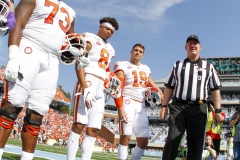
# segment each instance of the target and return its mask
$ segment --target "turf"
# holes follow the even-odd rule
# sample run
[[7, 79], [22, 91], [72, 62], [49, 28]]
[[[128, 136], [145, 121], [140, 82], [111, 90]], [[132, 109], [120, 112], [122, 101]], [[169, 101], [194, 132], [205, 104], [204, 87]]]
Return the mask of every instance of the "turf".
[[[62, 154], [66, 154], [66, 148], [62, 147], [53, 146], [49, 146], [44, 144], [37, 144], [36, 149], [37, 150], [45, 151], [50, 152]], [[94, 152], [92, 156], [92, 160], [117, 160], [117, 155], [116, 153], [100, 152]], [[20, 155], [16, 154], [8, 153], [4, 152], [3, 157], [4, 158], [8, 160], [15, 160], [20, 159]], [[8, 140], [7, 144], [10, 145], [21, 146], [22, 144], [23, 143], [19, 140], [15, 140], [9, 139]], [[158, 160], [161, 158], [157, 157], [149, 157], [145, 156], [141, 158], [143, 159], [141, 160]], [[33, 160], [45, 160], [47, 159], [35, 157], [34, 156]], [[81, 152], [80, 149], [77, 153], [77, 157], [79, 157], [81, 156]], [[130, 160], [130, 157], [129, 158]]]

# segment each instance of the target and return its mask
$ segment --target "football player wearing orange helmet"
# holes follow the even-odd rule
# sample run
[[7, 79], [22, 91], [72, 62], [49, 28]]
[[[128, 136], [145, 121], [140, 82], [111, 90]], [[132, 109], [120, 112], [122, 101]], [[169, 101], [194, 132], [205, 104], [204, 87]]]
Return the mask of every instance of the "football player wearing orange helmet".
[[75, 86], [74, 91], [72, 98], [74, 109], [74, 121], [72, 126], [72, 130], [70, 134], [68, 139], [67, 152], [67, 160], [74, 160], [78, 149], [79, 139], [82, 132], [86, 125], [86, 134], [83, 141], [82, 146], [82, 160], [90, 160], [93, 152], [94, 146], [95, 141], [101, 127], [101, 123], [104, 111], [105, 102], [104, 91], [104, 82], [110, 69], [110, 65], [111, 60], [115, 55], [115, 51], [111, 44], [107, 41], [114, 33], [119, 27], [118, 22], [114, 18], [106, 17], [99, 20], [100, 24], [99, 29], [97, 35], [88, 32], [81, 34], [85, 39], [87, 43], [86, 49], [88, 53], [88, 58], [90, 58], [90, 62], [87, 66], [83, 67], [76, 67], [76, 72], [78, 80]]
[[151, 92], [145, 96], [145, 94], [147, 87], [154, 87], [158, 91], [158, 95], [162, 97], [162, 92], [156, 85], [153, 81], [151, 77], [151, 73], [150, 69], [147, 65], [141, 64], [141, 59], [143, 58], [144, 54], [145, 47], [141, 44], [135, 44], [131, 50], [131, 54], [130, 61], [120, 61], [116, 63], [114, 67], [114, 71], [121, 81], [122, 86], [122, 93], [120, 97], [114, 100], [118, 109], [119, 124], [120, 142], [118, 148], [118, 159], [126, 160], [128, 156], [128, 144], [133, 131], [136, 137], [137, 144], [133, 150], [131, 159], [135, 160], [137, 159], [141, 159], [144, 151], [148, 144], [149, 131], [148, 124], [149, 124], [148, 119], [145, 102], [146, 98], [148, 99], [148, 102], [150, 102], [149, 95]]
[[15, 10], [16, 20], [16, 25], [10, 33], [9, 36], [9, 56], [8, 61], [4, 75], [6, 80], [4, 84], [4, 95], [0, 110], [0, 152], [2, 151], [12, 130], [14, 122], [25, 104], [27, 107], [21, 134], [22, 144], [21, 160], [31, 160], [33, 159], [35, 147], [37, 142], [43, 117], [48, 112], [49, 106], [53, 99], [56, 92], [58, 76], [59, 64], [58, 53], [63, 43], [66, 34], [74, 33], [74, 29], [75, 11], [62, 1], [56, 0], [21, 0], [18, 4]]

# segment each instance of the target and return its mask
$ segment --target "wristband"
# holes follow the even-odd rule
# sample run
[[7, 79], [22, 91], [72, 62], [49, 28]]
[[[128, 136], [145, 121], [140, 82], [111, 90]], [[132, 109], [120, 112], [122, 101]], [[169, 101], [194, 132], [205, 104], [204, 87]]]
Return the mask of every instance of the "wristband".
[[19, 47], [16, 45], [10, 45], [8, 49], [9, 49], [9, 58], [7, 59], [11, 59], [19, 56]]
[[169, 106], [165, 105], [160, 106], [163, 108], [163, 107], [167, 108]]
[[215, 109], [215, 113], [221, 113], [223, 111], [220, 109]]

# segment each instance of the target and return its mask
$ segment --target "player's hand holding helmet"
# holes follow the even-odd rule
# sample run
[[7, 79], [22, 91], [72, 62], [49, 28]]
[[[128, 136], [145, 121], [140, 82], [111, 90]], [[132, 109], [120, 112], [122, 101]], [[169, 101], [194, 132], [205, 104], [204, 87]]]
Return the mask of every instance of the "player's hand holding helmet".
[[158, 90], [156, 88], [152, 87], [147, 87], [145, 93], [145, 106], [148, 107], [153, 107], [151, 108], [159, 107], [161, 103], [161, 97]]
[[[8, 61], [4, 75], [5, 79], [8, 81], [12, 82], [16, 82], [17, 77], [18, 79], [19, 71], [19, 53], [18, 48], [19, 50], [18, 46], [14, 45], [10, 45], [9, 48], [9, 56]], [[20, 74], [22, 77], [22, 78], [24, 77]]]
[[92, 101], [95, 101], [95, 99], [93, 95], [92, 96], [91, 92], [89, 88], [84, 88], [82, 95], [83, 95], [83, 98], [85, 105], [88, 109], [92, 108]]
[[75, 63], [77, 58], [83, 56], [85, 54], [86, 50], [86, 43], [85, 38], [80, 35], [80, 34], [73, 33], [65, 36], [65, 39], [61, 49], [59, 52], [59, 58], [60, 62], [66, 65], [70, 65]]
[[109, 96], [113, 98], [119, 98], [121, 95], [121, 82], [115, 73], [111, 72], [107, 72], [107, 76], [104, 83], [104, 92]]
[[5, 25], [7, 25], [7, 16], [9, 12], [10, 8], [10, 4], [11, 4], [10, 0], [0, 0], [0, 35], [6, 35], [8, 33], [9, 29], [9, 27]]
[[78, 56], [77, 59], [78, 66], [77, 67], [78, 71], [82, 66], [84, 68], [88, 66], [89, 65], [91, 60], [90, 59], [88, 56], [88, 52], [86, 51], [83, 56]]

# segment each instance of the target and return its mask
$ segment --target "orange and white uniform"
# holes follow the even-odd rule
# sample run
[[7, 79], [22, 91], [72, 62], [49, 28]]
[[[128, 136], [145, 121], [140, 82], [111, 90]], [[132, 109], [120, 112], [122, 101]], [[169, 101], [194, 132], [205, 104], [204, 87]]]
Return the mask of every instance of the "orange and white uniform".
[[19, 77], [15, 83], [5, 82], [5, 90], [4, 98], [10, 102], [17, 107], [23, 107], [24, 103], [27, 101], [28, 108], [32, 109], [42, 115], [46, 114], [49, 108], [49, 105], [54, 97], [56, 90], [58, 77], [59, 63], [58, 57], [58, 52], [61, 48], [66, 34], [70, 28], [71, 24], [75, 18], [75, 11], [63, 2], [58, 0], [36, 0], [35, 8], [26, 25], [22, 31], [22, 35], [19, 47], [19, 55], [20, 68], [19, 72], [23, 74], [23, 78]]
[[109, 68], [109, 63], [110, 65], [111, 60], [115, 55], [115, 51], [109, 42], [105, 42], [98, 36], [94, 34], [90, 33], [85, 33], [81, 35], [84, 36], [87, 42], [91, 43], [92, 47], [89, 53], [88, 57], [89, 57], [91, 61], [89, 65], [88, 66], [84, 68], [86, 74], [85, 78], [92, 95], [94, 96], [95, 101], [92, 101], [92, 107], [91, 109], [87, 109], [84, 104], [82, 95], [80, 94], [76, 96], [75, 94], [81, 92], [81, 87], [77, 82], [74, 89], [74, 93], [72, 97], [73, 99], [72, 100], [74, 108], [74, 122], [77, 122], [88, 125], [86, 126], [89, 127], [101, 129], [101, 125], [102, 117], [104, 112], [105, 100], [103, 89], [104, 89], [104, 81], [106, 77], [106, 72]]
[[75, 20], [75, 11], [63, 2], [59, 0], [36, 0], [36, 6], [30, 18], [25, 27], [22, 31], [22, 39], [24, 39], [29, 42], [33, 43], [37, 47], [42, 48], [43, 51], [57, 55], [62, 45], [65, 38], [66, 33], [69, 29], [73, 20], [74, 18]]
[[93, 74], [98, 76], [104, 79], [106, 78], [106, 71], [108, 68], [112, 58], [115, 56], [115, 51], [109, 42], [105, 43], [100, 37], [94, 34], [90, 33], [85, 33], [81, 35], [86, 38], [85, 39], [85, 40], [90, 43], [91, 43], [92, 47], [88, 56], [91, 60], [90, 64], [88, 66], [84, 68], [86, 73]]
[[123, 99], [122, 106], [126, 114], [128, 119], [128, 124], [122, 123], [119, 124], [120, 130], [120, 134], [123, 135], [132, 135], [132, 129], [137, 137], [147, 137], [149, 136], [148, 125], [148, 119], [146, 110], [145, 105], [145, 92], [147, 85], [148, 81], [148, 77], [149, 77], [151, 73], [150, 69], [147, 65], [141, 64], [138, 66], [131, 63], [127, 61], [120, 61], [115, 64], [114, 68], [114, 72], [122, 71], [124, 74], [124, 83], [123, 87], [122, 92]]

